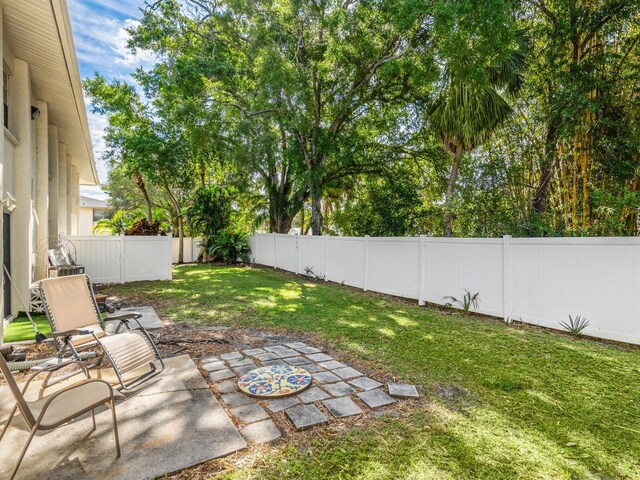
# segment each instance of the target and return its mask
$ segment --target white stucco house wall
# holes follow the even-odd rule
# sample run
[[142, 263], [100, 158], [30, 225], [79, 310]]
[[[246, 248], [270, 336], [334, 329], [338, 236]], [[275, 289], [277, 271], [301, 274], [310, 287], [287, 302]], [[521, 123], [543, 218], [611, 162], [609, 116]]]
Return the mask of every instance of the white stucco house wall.
[[[31, 284], [46, 274], [46, 269], [35, 268], [45, 260], [37, 257], [40, 250], [60, 234], [77, 234], [79, 230], [79, 185], [96, 185], [98, 180], [66, 0], [0, 0], [0, 49], [3, 53], [3, 107], [0, 117], [4, 132], [4, 142], [0, 154], [0, 198], [3, 208], [0, 224], [4, 239], [0, 244], [0, 256], [10, 269], [15, 285], [28, 302]], [[3, 295], [0, 299], [0, 309], [5, 319], [24, 309], [7, 281], [3, 278]], [[0, 323], [1, 340], [3, 322]]]
[[102, 200], [80, 195], [79, 199], [80, 203], [79, 212], [79, 216], [78, 235], [93, 235], [93, 225], [99, 220], [105, 217], [109, 207], [108, 203]]

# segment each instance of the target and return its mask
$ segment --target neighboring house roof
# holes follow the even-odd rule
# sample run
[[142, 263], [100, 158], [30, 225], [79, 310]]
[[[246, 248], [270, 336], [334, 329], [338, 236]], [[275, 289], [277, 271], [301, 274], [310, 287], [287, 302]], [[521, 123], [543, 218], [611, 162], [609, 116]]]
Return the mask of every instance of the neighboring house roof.
[[47, 102], [49, 107], [49, 122], [59, 127], [59, 141], [67, 145], [67, 151], [72, 157], [80, 175], [80, 185], [97, 185], [98, 178], [79, 73], [66, 0], [17, 0], [3, 2], [5, 34], [15, 56], [29, 63], [33, 90], [37, 99]]
[[108, 208], [109, 206], [107, 202], [97, 199], [89, 197], [84, 196], [80, 196], [80, 208], [104, 209]]

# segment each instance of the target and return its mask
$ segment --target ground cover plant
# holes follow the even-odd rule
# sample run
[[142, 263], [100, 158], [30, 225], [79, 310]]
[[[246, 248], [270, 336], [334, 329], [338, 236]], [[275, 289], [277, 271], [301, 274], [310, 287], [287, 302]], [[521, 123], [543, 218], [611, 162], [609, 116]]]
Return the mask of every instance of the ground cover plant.
[[523, 326], [508, 326], [501, 322], [417, 306], [409, 302], [281, 273], [270, 269], [200, 265], [175, 268], [173, 281], [144, 282], [106, 287], [102, 290], [139, 304], [152, 302], [163, 318], [194, 325], [227, 325], [232, 327], [270, 329], [309, 335], [374, 369], [383, 370], [419, 386], [425, 400], [400, 416], [383, 416], [372, 424], [340, 430], [315, 429], [281, 442], [231, 467], [229, 459], [217, 462], [225, 478], [640, 478], [640, 381], [640, 352], [635, 348], [622, 347]]

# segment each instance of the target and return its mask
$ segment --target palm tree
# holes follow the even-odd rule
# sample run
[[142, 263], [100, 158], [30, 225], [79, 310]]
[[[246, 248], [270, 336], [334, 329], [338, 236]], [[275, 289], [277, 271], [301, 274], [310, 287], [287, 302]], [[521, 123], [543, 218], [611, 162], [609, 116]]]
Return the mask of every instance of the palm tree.
[[97, 221], [93, 228], [93, 232], [98, 233], [108, 233], [112, 235], [119, 235], [125, 232], [132, 222], [131, 220], [123, 210], [119, 210], [110, 218], [104, 218]]
[[451, 237], [453, 218], [451, 210], [451, 204], [456, 182], [460, 167], [463, 153], [472, 151], [487, 141], [495, 130], [512, 115], [513, 110], [505, 98], [515, 95], [523, 85], [523, 71], [527, 64], [525, 53], [526, 49], [526, 37], [524, 31], [519, 31], [516, 36], [517, 44], [500, 64], [486, 71], [488, 82], [480, 84], [471, 79], [461, 78], [446, 74], [442, 89], [435, 99], [429, 113], [430, 124], [440, 136], [444, 147], [455, 156], [450, 173], [445, 197], [444, 236]]

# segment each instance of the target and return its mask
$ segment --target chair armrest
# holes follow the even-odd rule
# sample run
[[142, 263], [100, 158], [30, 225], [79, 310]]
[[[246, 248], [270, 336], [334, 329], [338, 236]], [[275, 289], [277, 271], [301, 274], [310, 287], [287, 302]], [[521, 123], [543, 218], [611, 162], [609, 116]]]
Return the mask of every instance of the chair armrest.
[[[53, 365], [45, 368], [34, 373], [28, 378], [23, 388], [22, 394], [24, 394], [32, 380], [42, 373], [46, 373], [50, 374], [60, 369], [72, 365], [78, 365], [85, 374], [88, 380], [91, 378], [90, 374], [87, 368], [81, 361], [74, 360], [72, 361], [66, 361], [57, 365]], [[48, 381], [48, 377], [45, 381], [45, 385]]]
[[45, 337], [49, 338], [68, 337], [79, 335], [87, 335], [93, 333], [89, 330], [76, 329], [72, 330], [71, 330], [59, 332], [52, 332]]
[[132, 319], [137, 319], [142, 317], [142, 314], [137, 312], [128, 312], [130, 313], [125, 313], [116, 315], [108, 316], [103, 319], [104, 322], [109, 321], [125, 321], [125, 322]]

